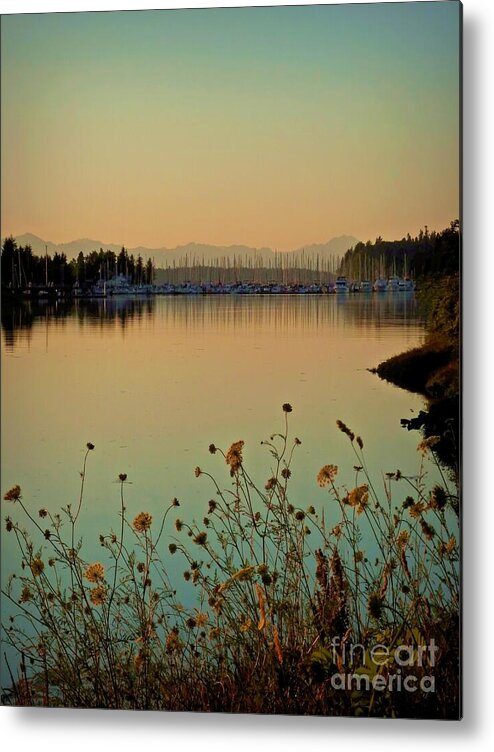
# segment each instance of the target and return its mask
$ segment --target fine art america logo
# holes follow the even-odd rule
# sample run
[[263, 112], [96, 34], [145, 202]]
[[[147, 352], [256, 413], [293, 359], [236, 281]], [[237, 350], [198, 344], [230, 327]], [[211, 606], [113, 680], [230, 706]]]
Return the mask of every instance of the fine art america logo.
[[438, 649], [433, 638], [426, 644], [401, 644], [391, 647], [378, 643], [369, 648], [359, 643], [345, 643], [339, 635], [331, 639], [329, 649], [320, 652], [338, 668], [338, 672], [331, 674], [330, 681], [332, 688], [336, 690], [366, 690], [399, 692], [404, 691], [413, 693], [419, 691], [426, 693], [435, 692], [435, 677], [432, 672], [435, 666]]

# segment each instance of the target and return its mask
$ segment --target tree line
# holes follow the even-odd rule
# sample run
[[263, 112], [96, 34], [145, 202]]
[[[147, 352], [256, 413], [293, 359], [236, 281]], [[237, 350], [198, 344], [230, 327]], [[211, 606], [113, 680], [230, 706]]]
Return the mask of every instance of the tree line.
[[415, 238], [409, 234], [400, 240], [386, 241], [379, 237], [374, 241], [360, 242], [346, 252], [339, 267], [339, 273], [354, 279], [368, 279], [373, 280], [378, 277], [387, 278], [393, 274], [399, 276], [411, 276], [417, 279], [453, 275], [459, 271], [460, 257], [460, 227], [459, 220], [454, 220], [449, 227], [439, 232], [434, 231], [430, 232], [426, 225]]
[[123, 247], [118, 254], [112, 251], [100, 249], [87, 254], [79, 253], [77, 258], [69, 261], [64, 253], [56, 253], [52, 256], [47, 253], [43, 256], [35, 255], [30, 245], [18, 246], [14, 238], [10, 236], [4, 240], [1, 252], [1, 272], [2, 286], [16, 289], [33, 285], [71, 286], [78, 282], [82, 287], [94, 284], [99, 280], [107, 280], [119, 275], [125, 276], [131, 284], [152, 284], [154, 277], [154, 268], [151, 258], [145, 262], [140, 254], [136, 257]]

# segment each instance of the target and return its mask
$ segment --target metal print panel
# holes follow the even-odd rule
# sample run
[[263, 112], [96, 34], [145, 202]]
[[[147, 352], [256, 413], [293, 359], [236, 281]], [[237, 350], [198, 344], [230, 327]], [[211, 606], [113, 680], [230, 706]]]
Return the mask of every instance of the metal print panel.
[[2, 449], [1, 692], [4, 705], [432, 719], [460, 719], [460, 163], [461, 3], [453, 2], [399, 3], [221, 9], [9, 15], [1, 18], [2, 236], [1, 265]]

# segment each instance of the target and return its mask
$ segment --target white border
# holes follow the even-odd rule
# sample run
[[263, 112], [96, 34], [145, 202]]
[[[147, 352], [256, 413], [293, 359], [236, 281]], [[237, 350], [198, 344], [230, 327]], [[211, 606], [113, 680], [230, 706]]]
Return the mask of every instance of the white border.
[[[471, 749], [491, 749], [494, 732], [492, 661], [491, 647], [494, 639], [493, 594], [494, 506], [491, 433], [494, 425], [491, 382], [492, 300], [494, 296], [494, 221], [491, 222], [494, 125], [492, 95], [494, 3], [490, 0], [464, 0], [464, 218], [463, 329], [464, 472], [464, 719], [461, 723], [375, 720], [116, 712], [0, 708], [0, 732], [2, 747], [49, 752], [63, 747], [74, 752], [110, 747], [132, 752], [138, 748], [176, 750], [252, 752], [253, 748], [299, 752], [306, 747], [316, 750], [353, 750], [360, 745], [365, 752], [409, 751], [426, 750], [463, 750], [467, 743]], [[138, 2], [113, 1], [0, 0], [0, 13], [224, 6], [231, 7], [245, 4], [240, 2]], [[254, 2], [249, 5], [309, 4], [301, 2]]]

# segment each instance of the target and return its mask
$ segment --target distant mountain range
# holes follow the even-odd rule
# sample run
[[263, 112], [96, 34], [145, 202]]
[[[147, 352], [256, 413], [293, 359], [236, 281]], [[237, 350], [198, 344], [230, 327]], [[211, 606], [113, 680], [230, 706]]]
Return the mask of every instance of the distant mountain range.
[[[145, 261], [149, 258], [154, 259], [156, 267], [165, 266], [183, 261], [187, 255], [189, 264], [195, 257], [196, 263], [201, 263], [203, 258], [206, 264], [219, 258], [232, 261], [234, 256], [243, 258], [253, 256], [265, 263], [274, 258], [275, 252], [270, 247], [255, 248], [242, 245], [224, 246], [218, 246], [196, 243], [190, 243], [182, 246], [153, 248], [139, 247], [126, 249], [129, 254], [141, 255]], [[69, 260], [77, 257], [80, 251], [85, 255], [92, 251], [109, 250], [118, 254], [123, 245], [102, 243], [102, 241], [85, 238], [58, 244], [43, 239], [30, 233], [15, 237], [18, 246], [30, 245], [35, 255], [44, 255], [46, 246], [48, 254], [52, 256], [56, 253], [64, 253]], [[343, 235], [333, 238], [324, 243], [312, 244], [286, 252], [287, 256], [292, 256], [305, 254], [306, 259], [319, 257], [321, 261], [329, 258], [341, 256], [359, 241], [354, 236]]]

